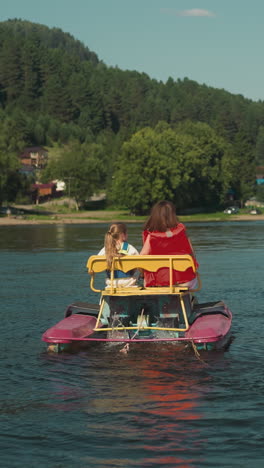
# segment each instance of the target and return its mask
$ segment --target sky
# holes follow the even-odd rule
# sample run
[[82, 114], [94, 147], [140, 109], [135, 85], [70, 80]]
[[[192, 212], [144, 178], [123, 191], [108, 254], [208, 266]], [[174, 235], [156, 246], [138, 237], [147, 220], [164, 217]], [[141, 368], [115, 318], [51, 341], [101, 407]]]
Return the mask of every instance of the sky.
[[255, 101], [264, 100], [264, 0], [99, 0], [1, 0], [0, 13], [0, 21], [16, 18], [59, 28], [75, 37], [97, 55], [99, 59], [109, 66], [117, 67], [123, 70], [135, 70], [141, 73], [145, 73], [151, 78], [165, 82], [171, 76], [175, 81], [186, 77], [199, 83], [226, 90], [234, 94], [240, 94]]

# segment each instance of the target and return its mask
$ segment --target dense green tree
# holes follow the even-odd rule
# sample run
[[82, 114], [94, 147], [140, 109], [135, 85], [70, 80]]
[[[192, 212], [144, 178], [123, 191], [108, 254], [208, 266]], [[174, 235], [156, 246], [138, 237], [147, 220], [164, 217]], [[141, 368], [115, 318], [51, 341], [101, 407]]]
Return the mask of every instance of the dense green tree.
[[256, 197], [257, 195], [257, 200], [261, 202], [264, 202], [264, 184], [262, 184], [257, 186]]
[[105, 173], [102, 161], [102, 147], [96, 143], [79, 145], [76, 141], [64, 149], [56, 160], [53, 159], [49, 164], [43, 174], [43, 181], [58, 179], [65, 181], [66, 185], [66, 193], [71, 197], [75, 198], [78, 207], [94, 193], [102, 188], [102, 183], [104, 183]]
[[0, 141], [0, 207], [3, 201], [14, 201], [21, 186], [21, 179], [18, 173], [19, 164], [16, 155], [7, 153], [6, 148], [4, 148]]
[[152, 204], [161, 199], [169, 199], [175, 202], [178, 208], [200, 206], [204, 207], [217, 206], [221, 201], [226, 186], [223, 182], [223, 167], [222, 160], [229, 147], [225, 141], [217, 136], [213, 129], [205, 124], [196, 124], [188, 123], [179, 127], [175, 130], [168, 128], [166, 124], [160, 123], [155, 129], [145, 128], [134, 135], [129, 142], [124, 143], [121, 155], [117, 161], [112, 188], [112, 197], [115, 202], [125, 206], [135, 213], [146, 213]]
[[[196, 193], [195, 198], [190, 198], [192, 206], [199, 206], [216, 208], [220, 204], [224, 202], [228, 191], [232, 187], [232, 182], [237, 170], [237, 162], [232, 153], [232, 146], [226, 140], [219, 136], [215, 130], [205, 123], [195, 123], [187, 121], [180, 124], [176, 127], [176, 132], [185, 135], [189, 135], [192, 139], [190, 150], [186, 150], [185, 159], [186, 170], [189, 170], [192, 175], [192, 183], [189, 188], [190, 192]], [[188, 193], [188, 186], [186, 190]]]
[[26, 146], [30, 143], [29, 134], [29, 127], [30, 125], [25, 114], [18, 109], [12, 115], [5, 118], [0, 122], [0, 147], [3, 147], [8, 153], [13, 152], [19, 152]]
[[264, 166], [264, 126], [260, 126], [259, 129], [256, 144], [256, 148], [255, 159], [256, 165]]
[[21, 83], [21, 75], [22, 73], [20, 59], [21, 50], [21, 46], [16, 38], [12, 38], [13, 40], [6, 38], [1, 45], [0, 50], [0, 82], [3, 89], [3, 104], [17, 99], [20, 95], [22, 87]]
[[243, 132], [240, 132], [236, 137], [235, 144], [234, 142], [233, 148], [237, 164], [236, 167], [236, 172], [234, 175], [233, 180], [235, 189], [242, 206], [246, 200], [252, 196], [256, 191], [256, 172], [255, 157], [255, 153], [250, 142]]
[[39, 41], [35, 40], [26, 40], [23, 48], [21, 54], [21, 67], [23, 87], [20, 98], [21, 106], [22, 107], [27, 110], [30, 111], [34, 110], [37, 101], [41, 92], [41, 86], [40, 63], [40, 46]]

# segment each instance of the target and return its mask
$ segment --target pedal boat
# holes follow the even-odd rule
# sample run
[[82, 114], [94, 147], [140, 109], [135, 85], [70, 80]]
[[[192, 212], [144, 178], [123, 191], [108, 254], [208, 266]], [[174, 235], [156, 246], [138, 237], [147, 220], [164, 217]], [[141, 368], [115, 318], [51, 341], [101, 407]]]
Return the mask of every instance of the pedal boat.
[[[65, 312], [65, 318], [49, 329], [42, 335], [42, 340], [48, 344], [48, 350], [56, 352], [69, 350], [73, 347], [102, 342], [126, 344], [127, 343], [171, 343], [195, 346], [197, 350], [206, 350], [223, 349], [229, 344], [231, 335], [232, 314], [223, 301], [208, 302], [199, 304], [193, 294], [201, 289], [201, 281], [192, 257], [188, 255], [173, 255], [135, 256], [114, 257], [110, 274], [110, 285], [99, 288], [94, 282], [106, 283], [100, 274], [107, 269], [105, 256], [92, 256], [88, 259], [87, 266], [90, 276], [90, 286], [91, 290], [100, 294], [99, 305], [77, 302], [68, 306]], [[156, 272], [161, 268], [168, 268], [169, 286], [145, 287], [141, 285], [126, 287], [117, 287], [114, 278], [115, 269], [125, 272], [133, 270]], [[198, 284], [196, 289], [190, 289], [172, 284], [173, 270], [186, 271], [189, 267], [197, 274]]]

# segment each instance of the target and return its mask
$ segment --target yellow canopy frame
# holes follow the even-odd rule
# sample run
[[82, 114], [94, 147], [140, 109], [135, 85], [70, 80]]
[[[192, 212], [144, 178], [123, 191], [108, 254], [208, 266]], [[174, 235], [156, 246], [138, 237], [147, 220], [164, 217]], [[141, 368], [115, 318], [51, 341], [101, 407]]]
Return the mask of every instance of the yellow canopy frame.
[[[88, 271], [91, 275], [90, 287], [93, 291], [101, 293], [104, 296], [126, 296], [133, 295], [137, 296], [142, 295], [159, 295], [174, 294], [179, 295], [185, 324], [185, 328], [177, 328], [141, 327], [145, 330], [150, 329], [157, 329], [175, 331], [185, 331], [189, 328], [188, 320], [183, 297], [191, 292], [199, 291], [201, 288], [201, 282], [192, 255], [151, 255], [141, 256], [134, 255], [130, 256], [114, 257], [110, 272], [110, 287], [101, 290], [94, 287], [94, 278], [96, 273], [100, 273], [107, 270], [106, 256], [91, 256], [88, 260], [87, 265]], [[114, 270], [120, 270], [126, 273], [131, 270], [137, 269], [155, 272], [161, 268], [169, 268], [169, 286], [163, 287], [160, 286], [147, 288], [138, 286], [128, 287], [116, 287], [114, 280]], [[193, 272], [196, 273], [198, 281], [198, 287], [192, 290], [180, 285], [173, 285], [173, 270], [181, 271], [186, 271], [188, 268], [192, 268]], [[102, 313], [104, 299], [103, 299], [97, 321], [95, 331], [110, 331], [113, 327], [98, 327]], [[115, 327], [115, 330], [120, 330], [129, 329], [134, 330], [138, 327], [125, 327]]]

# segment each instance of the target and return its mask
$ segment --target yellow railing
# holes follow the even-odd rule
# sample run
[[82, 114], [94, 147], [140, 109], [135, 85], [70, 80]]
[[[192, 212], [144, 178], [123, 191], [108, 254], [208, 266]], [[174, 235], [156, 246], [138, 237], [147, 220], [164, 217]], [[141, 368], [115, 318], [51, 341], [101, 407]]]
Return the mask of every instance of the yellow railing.
[[[91, 256], [88, 260], [87, 265], [88, 271], [91, 275], [91, 279], [90, 286], [93, 291], [102, 293], [105, 295], [127, 295], [134, 294], [138, 295], [145, 294], [180, 294], [180, 292], [188, 290], [188, 288], [177, 285], [173, 285], [173, 272], [174, 270], [182, 272], [190, 268], [196, 273], [198, 281], [198, 287], [188, 291], [193, 292], [201, 290], [201, 284], [199, 275], [196, 269], [193, 257], [190, 255], [147, 255], [143, 256], [138, 255], [129, 256], [115, 257], [113, 260], [110, 272], [110, 287], [102, 289], [96, 289], [94, 285], [94, 278], [96, 274], [107, 270], [106, 256]], [[114, 270], [120, 270], [126, 273], [131, 270], [139, 269], [151, 272], [156, 272], [161, 268], [169, 268], [169, 286], [163, 287], [158, 286], [149, 288], [131, 287], [116, 287], [114, 279]]]

